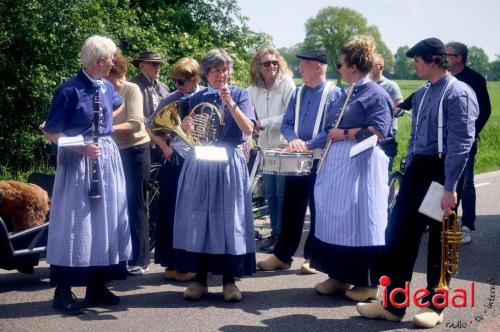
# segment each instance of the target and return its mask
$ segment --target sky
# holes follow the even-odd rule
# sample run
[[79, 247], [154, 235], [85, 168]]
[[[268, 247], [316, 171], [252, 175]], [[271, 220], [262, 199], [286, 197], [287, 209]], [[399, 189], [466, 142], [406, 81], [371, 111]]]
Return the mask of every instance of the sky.
[[328, 6], [347, 7], [361, 13], [367, 20], [368, 24], [377, 26], [385, 43], [394, 54], [399, 47], [405, 45], [412, 46], [421, 40], [430, 37], [437, 37], [445, 43], [449, 41], [458, 41], [470, 46], [480, 47], [485, 51], [491, 61], [496, 60], [496, 55], [500, 55], [500, 0], [340, 0], [237, 0], [241, 8], [241, 14], [249, 18], [247, 23], [251, 30], [258, 32], [264, 32], [272, 36], [276, 47], [289, 47], [303, 41], [305, 37], [305, 23], [307, 19], [315, 16], [323, 8]]

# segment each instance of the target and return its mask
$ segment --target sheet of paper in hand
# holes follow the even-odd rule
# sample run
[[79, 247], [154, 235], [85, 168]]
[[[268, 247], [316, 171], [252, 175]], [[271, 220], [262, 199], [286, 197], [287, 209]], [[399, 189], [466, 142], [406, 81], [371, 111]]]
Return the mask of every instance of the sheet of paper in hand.
[[196, 159], [203, 160], [218, 162], [222, 161], [227, 162], [228, 158], [226, 150], [224, 147], [206, 146], [196, 146], [194, 147]]
[[351, 147], [349, 156], [351, 157], [349, 158], [353, 158], [370, 149], [376, 146], [378, 140], [376, 135], [371, 135], [371, 136], [356, 144]]
[[84, 146], [85, 144], [84, 139], [82, 135], [76, 135], [78, 136], [66, 137], [68, 136], [63, 136], [58, 139], [58, 147], [71, 147]]
[[445, 212], [441, 209], [440, 204], [444, 191], [444, 187], [440, 183], [433, 181], [430, 186], [418, 210], [421, 213], [431, 218], [441, 222]]

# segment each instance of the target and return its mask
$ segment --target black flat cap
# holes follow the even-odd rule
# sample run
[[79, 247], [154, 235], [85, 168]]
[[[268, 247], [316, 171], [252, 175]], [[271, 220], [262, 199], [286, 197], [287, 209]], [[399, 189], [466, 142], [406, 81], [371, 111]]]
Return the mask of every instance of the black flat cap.
[[161, 63], [165, 61], [166, 59], [162, 57], [159, 53], [150, 51], [145, 51], [147, 52], [141, 52], [138, 58], [132, 60], [132, 62], [135, 67], [139, 67], [140, 62], [157, 62]]
[[421, 41], [414, 45], [406, 54], [406, 56], [412, 58], [416, 56], [425, 56], [442, 55], [446, 54], [446, 50], [445, 46], [442, 41], [436, 38], [429, 38]]
[[296, 54], [296, 57], [300, 59], [310, 60], [314, 60], [324, 64], [328, 63], [326, 54], [324, 50], [308, 50], [304, 51], [300, 54]]

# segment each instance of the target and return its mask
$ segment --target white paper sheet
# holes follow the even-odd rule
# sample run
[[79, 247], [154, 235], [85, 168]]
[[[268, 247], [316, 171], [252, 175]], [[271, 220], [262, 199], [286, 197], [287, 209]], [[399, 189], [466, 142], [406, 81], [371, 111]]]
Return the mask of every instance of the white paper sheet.
[[429, 217], [441, 222], [445, 212], [441, 209], [440, 204], [444, 191], [444, 187], [440, 183], [433, 181], [430, 186], [419, 208], [418, 212], [419, 212]]
[[84, 139], [82, 135], [79, 135], [70, 137], [65, 136], [61, 137], [58, 140], [58, 146], [61, 147], [71, 147], [84, 146], [85, 144]]
[[206, 146], [195, 146], [194, 149], [195, 149], [195, 153], [196, 159], [211, 161], [228, 161], [228, 157], [227, 154], [226, 149], [222, 147]]
[[350, 158], [353, 158], [366, 151], [376, 146], [378, 140], [376, 135], [373, 135], [356, 144], [351, 147], [350, 152]]

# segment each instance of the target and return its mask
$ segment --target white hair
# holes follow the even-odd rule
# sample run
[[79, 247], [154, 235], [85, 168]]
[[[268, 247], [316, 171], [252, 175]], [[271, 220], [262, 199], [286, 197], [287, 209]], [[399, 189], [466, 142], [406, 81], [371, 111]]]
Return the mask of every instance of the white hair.
[[95, 64], [102, 57], [106, 58], [112, 56], [117, 50], [116, 44], [110, 39], [111, 38], [95, 35], [86, 39], [82, 47], [81, 52], [81, 63], [85, 69]]

